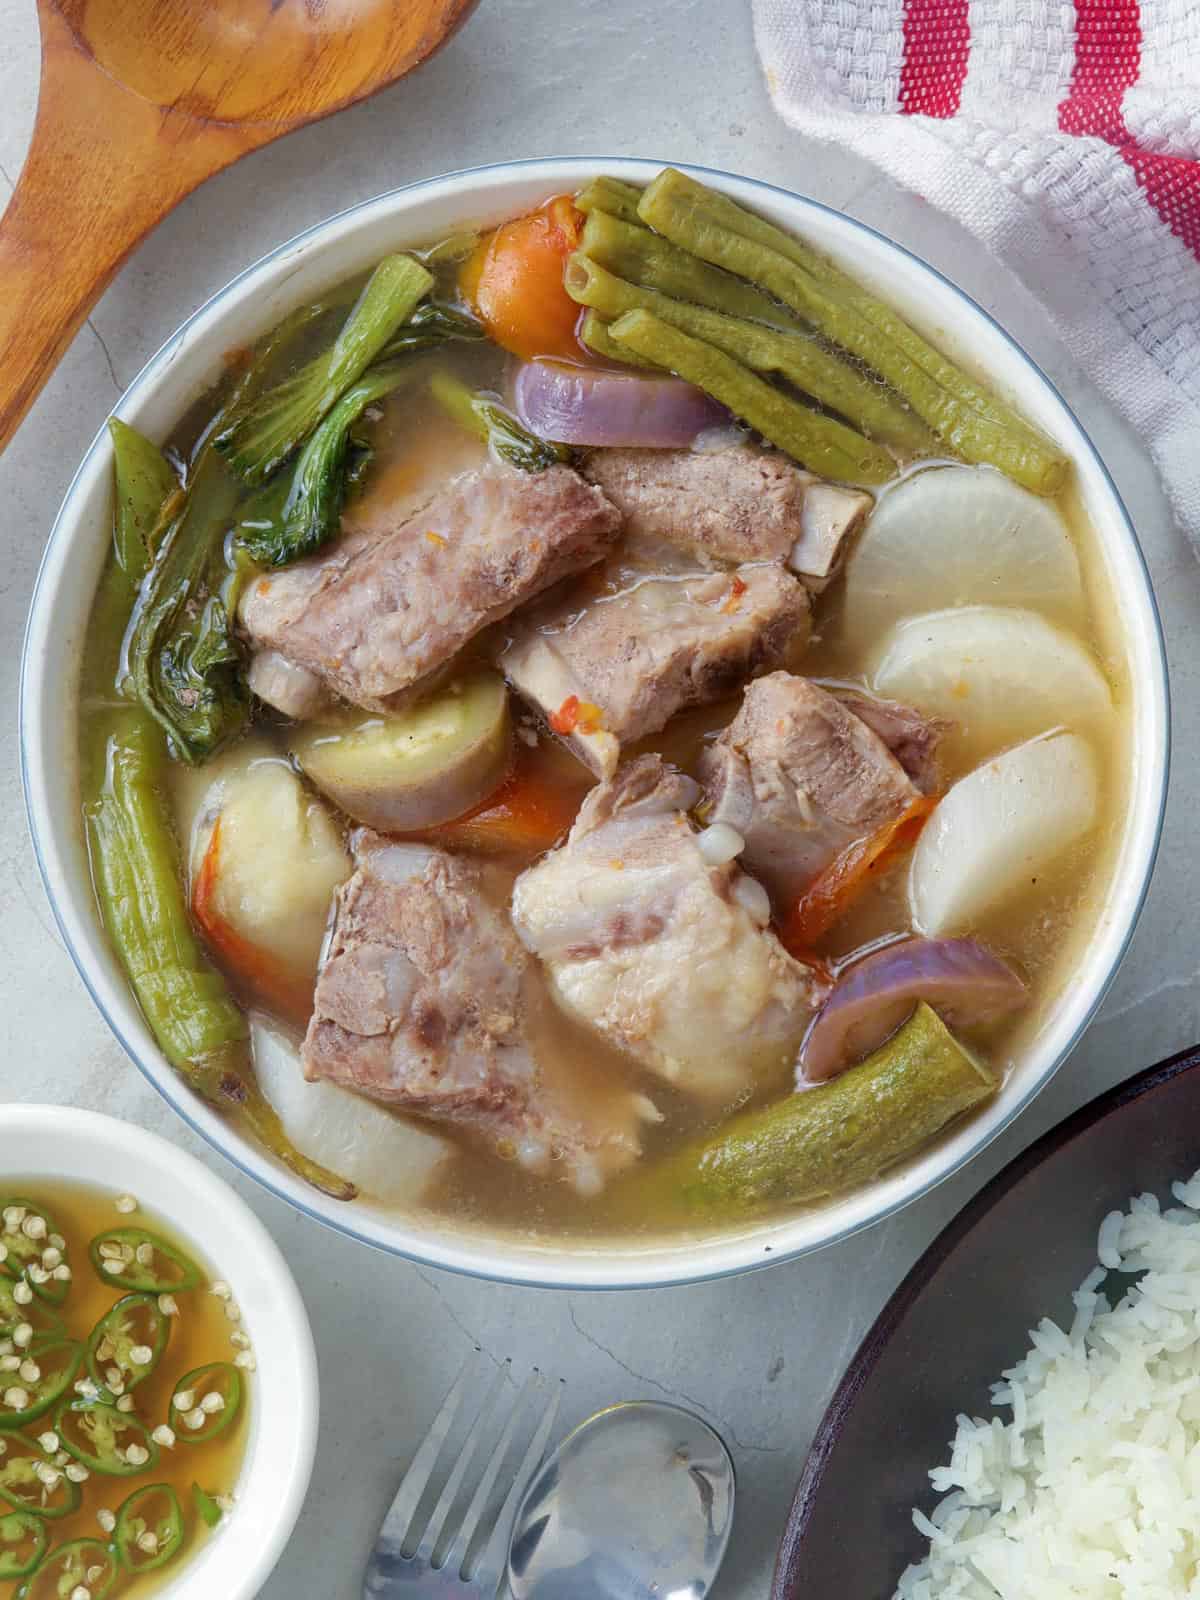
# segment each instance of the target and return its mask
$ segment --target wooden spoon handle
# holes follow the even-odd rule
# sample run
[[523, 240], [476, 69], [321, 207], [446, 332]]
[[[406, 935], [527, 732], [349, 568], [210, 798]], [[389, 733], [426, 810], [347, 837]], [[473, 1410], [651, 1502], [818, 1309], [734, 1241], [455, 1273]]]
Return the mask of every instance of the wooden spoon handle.
[[43, 52], [39, 104], [30, 152], [0, 227], [0, 446], [1, 452], [94, 304], [132, 249], [177, 202], [211, 174], [281, 131], [277, 127], [216, 125], [155, 106], [122, 87], [83, 52], [58, 10], [40, 6]]

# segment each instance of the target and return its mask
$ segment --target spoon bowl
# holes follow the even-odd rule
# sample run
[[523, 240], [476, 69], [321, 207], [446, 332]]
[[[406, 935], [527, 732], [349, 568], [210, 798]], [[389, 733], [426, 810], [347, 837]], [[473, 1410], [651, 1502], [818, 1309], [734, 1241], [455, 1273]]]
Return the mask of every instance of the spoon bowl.
[[378, 92], [430, 56], [467, 19], [476, 0], [201, 0], [37, 0], [43, 54], [37, 115], [29, 154], [0, 228], [0, 452], [101, 293], [133, 248], [177, 203], [207, 178], [256, 148]]
[[686, 1410], [662, 1403], [627, 1402], [600, 1411], [569, 1434], [531, 1483], [518, 1514], [510, 1546], [509, 1585], [516, 1600], [704, 1600], [722, 1563], [732, 1525], [735, 1495], [735, 1470], [723, 1441], [706, 1422]]

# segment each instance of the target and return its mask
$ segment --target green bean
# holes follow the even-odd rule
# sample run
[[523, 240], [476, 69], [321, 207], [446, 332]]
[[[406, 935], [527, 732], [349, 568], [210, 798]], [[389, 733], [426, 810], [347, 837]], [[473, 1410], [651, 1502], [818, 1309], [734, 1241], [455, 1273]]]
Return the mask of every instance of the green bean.
[[774, 326], [795, 328], [801, 325], [791, 312], [759, 289], [704, 262], [643, 226], [627, 223], [598, 210], [590, 214], [580, 236], [580, 252], [626, 280], [714, 310]]
[[895, 462], [885, 451], [839, 421], [810, 410], [759, 377], [720, 350], [680, 332], [648, 311], [635, 309], [610, 326], [612, 338], [709, 393], [769, 441], [806, 466], [829, 478], [876, 486], [895, 474]]
[[745, 1219], [784, 1203], [805, 1203], [867, 1182], [926, 1143], [955, 1118], [993, 1093], [996, 1085], [987, 1069], [973, 1059], [928, 1006], [921, 1002], [908, 1022], [871, 1056], [831, 1082], [737, 1116], [718, 1133], [702, 1137], [626, 1186], [621, 1203], [650, 1215], [664, 1208], [701, 1218]]
[[[895, 314], [795, 240], [788, 243], [812, 259], [821, 275], [775, 247], [728, 226], [724, 208], [715, 208], [706, 188], [668, 169], [648, 187], [638, 208], [643, 219], [681, 248], [690, 250], [704, 261], [734, 273], [784, 301], [826, 337], [876, 369], [953, 450], [967, 460], [994, 465], [1039, 494], [1055, 494], [1065, 481], [1067, 458], [1014, 411], [978, 385]], [[736, 212], [776, 235], [778, 231], [734, 207]]]
[[578, 210], [588, 214], [594, 211], [602, 211], [627, 223], [640, 225], [638, 206], [643, 191], [639, 187], [603, 176], [591, 180], [575, 198], [575, 204]]
[[610, 321], [632, 310], [645, 309], [688, 334], [709, 343], [754, 370], [781, 375], [823, 405], [843, 415], [870, 438], [879, 439], [907, 453], [931, 453], [936, 441], [921, 421], [875, 381], [824, 348], [811, 334], [773, 329], [668, 297], [653, 289], [627, 283], [577, 251], [568, 261], [563, 282], [572, 298]]
[[588, 309], [577, 331], [577, 335], [585, 346], [604, 359], [644, 369], [659, 370], [654, 363], [636, 355], [630, 350], [623, 348], [610, 336], [608, 321], [595, 310]]

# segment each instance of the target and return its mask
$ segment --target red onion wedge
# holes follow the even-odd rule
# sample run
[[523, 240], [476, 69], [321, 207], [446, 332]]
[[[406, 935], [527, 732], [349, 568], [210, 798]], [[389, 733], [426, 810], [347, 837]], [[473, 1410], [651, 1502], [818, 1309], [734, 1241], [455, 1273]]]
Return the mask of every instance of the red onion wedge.
[[969, 1025], [990, 1021], [1021, 1007], [1028, 995], [1024, 982], [1011, 968], [976, 941], [968, 938], [937, 940], [912, 938], [889, 946], [852, 965], [840, 980], [811, 1024], [801, 1048], [797, 1077], [800, 1088], [823, 1082], [860, 1061], [885, 1041], [908, 1017], [919, 1000], [924, 1000], [949, 1024]]
[[729, 420], [729, 412], [698, 389], [675, 377], [651, 377], [539, 360], [523, 364], [516, 377], [514, 403], [521, 423], [540, 438], [577, 446], [674, 448], [690, 446], [697, 435]]

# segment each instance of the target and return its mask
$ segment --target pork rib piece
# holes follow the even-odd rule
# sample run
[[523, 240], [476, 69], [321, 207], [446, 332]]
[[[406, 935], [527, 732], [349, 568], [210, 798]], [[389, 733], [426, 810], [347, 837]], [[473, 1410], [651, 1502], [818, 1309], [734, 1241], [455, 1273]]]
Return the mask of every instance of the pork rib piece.
[[722, 699], [755, 673], [778, 667], [808, 641], [810, 609], [804, 588], [778, 565], [746, 565], [731, 574], [651, 575], [628, 580], [628, 586], [582, 605], [575, 594], [549, 603], [518, 623], [498, 663], [516, 690], [540, 712], [600, 778], [614, 775], [624, 746], [662, 728], [678, 711]]
[[868, 494], [817, 478], [778, 453], [739, 445], [718, 451], [611, 449], [594, 451], [583, 469], [589, 480], [600, 486], [625, 517], [627, 544], [644, 547], [647, 554], [663, 544], [688, 552], [702, 565], [711, 568], [752, 561], [782, 561], [813, 591], [823, 589], [839, 569], [850, 541], [874, 503]]
[[881, 737], [839, 698], [806, 679], [779, 671], [748, 685], [739, 714], [702, 756], [699, 771], [708, 804], [706, 821], [728, 823], [746, 840], [741, 859], [782, 905], [794, 901], [851, 841], [864, 838], [903, 815], [921, 793]]
[[525, 945], [543, 960], [562, 1008], [681, 1089], [709, 1101], [733, 1100], [762, 1073], [790, 1060], [811, 1016], [829, 991], [825, 980], [790, 956], [767, 927], [763, 893], [732, 862], [709, 864], [686, 814], [700, 792], [693, 781], [665, 765], [658, 755], [645, 755], [623, 766], [615, 779], [590, 791], [566, 842], [518, 878], [513, 897], [513, 926]]
[[437, 1121], [461, 1122], [528, 1168], [544, 1170], [556, 1160], [581, 1190], [591, 1192], [640, 1153], [639, 1122], [655, 1114], [648, 1101], [620, 1082], [586, 1095], [540, 1064], [531, 1041], [531, 1015], [538, 1006], [539, 974], [502, 912], [486, 900], [479, 871], [444, 851], [393, 842], [361, 829], [351, 842], [358, 870], [336, 893], [334, 923], [317, 982], [314, 1011], [302, 1049], [306, 1076], [335, 1082], [398, 1109]]
[[949, 725], [939, 719], [931, 718], [900, 702], [877, 697], [860, 690], [838, 687], [833, 691], [842, 704], [879, 736], [920, 791], [929, 795], [937, 790], [939, 777], [937, 760], [938, 748]]
[[255, 648], [272, 650], [296, 667], [308, 669], [345, 700], [381, 712], [450, 660], [475, 634], [562, 578], [585, 569], [603, 557], [619, 533], [621, 516], [602, 493], [565, 465], [530, 474], [493, 464], [450, 481], [429, 503], [391, 529], [361, 528], [345, 532], [328, 551], [250, 584], [240, 604], [240, 623]]

